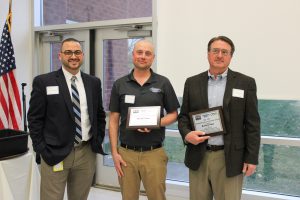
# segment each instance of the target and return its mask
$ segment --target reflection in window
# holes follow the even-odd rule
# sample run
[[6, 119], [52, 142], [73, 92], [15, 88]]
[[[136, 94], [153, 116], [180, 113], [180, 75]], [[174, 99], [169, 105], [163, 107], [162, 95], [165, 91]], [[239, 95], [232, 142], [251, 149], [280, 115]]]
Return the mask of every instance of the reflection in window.
[[43, 0], [43, 12], [44, 25], [51, 25], [71, 23], [84, 22], [98, 21], [118, 19], [138, 18], [145, 17], [152, 17], [152, 0], [92, 0], [87, 0], [83, 1], [79, 0]]
[[103, 100], [104, 108], [107, 112], [109, 109], [109, 103], [111, 91], [114, 82], [119, 78], [123, 76], [128, 74], [133, 68], [132, 59], [132, 52], [134, 45], [140, 38], [133, 38], [131, 39], [109, 39], [103, 41], [103, 69], [104, 73], [103, 82]]
[[[183, 160], [184, 162], [185, 147], [183, 144], [181, 137], [165, 137], [164, 147], [167, 153], [169, 159], [168, 163], [167, 174], [167, 179], [169, 180], [173, 180], [187, 182], [189, 181], [188, 176], [188, 168], [184, 165]], [[173, 134], [177, 134], [179, 133], [175, 133]]]
[[[300, 166], [300, 148], [298, 147], [282, 146], [278, 145], [262, 144], [260, 149], [259, 164], [255, 175], [245, 178], [245, 189], [255, 190], [267, 192], [297, 196], [300, 196], [299, 187], [300, 189], [300, 172], [297, 166]], [[261, 129], [262, 135], [292, 137], [300, 137], [300, 101], [282, 100], [259, 100], [258, 102], [261, 121]], [[183, 146], [181, 137], [166, 137], [165, 147], [169, 157], [168, 172], [168, 179], [188, 182], [188, 170], [184, 170], [185, 167], [183, 162], [185, 149]], [[177, 129], [177, 122], [169, 127], [171, 129]], [[181, 103], [181, 98], [178, 99]]]
[[[247, 189], [259, 191], [290, 195], [296, 196], [300, 196], [300, 190], [299, 192], [300, 184], [300, 172], [299, 168], [300, 164], [300, 147], [294, 147], [275, 145], [263, 144], [260, 149], [259, 164], [255, 174], [249, 177], [246, 177], [245, 180], [244, 188]], [[183, 162], [185, 149], [182, 143], [182, 139], [177, 137], [166, 137], [165, 146], [169, 159], [168, 168], [168, 173], [167, 178], [171, 180], [175, 180], [188, 182], [188, 170], [185, 166]]]
[[272, 136], [293, 137], [300, 137], [300, 101], [292, 100], [259, 100], [259, 111], [261, 119], [261, 129], [262, 135]]
[[300, 172], [299, 168], [300, 164], [300, 148], [298, 147], [291, 147], [287, 146], [263, 144], [260, 150], [259, 164], [257, 168], [256, 173], [252, 176], [245, 178], [245, 182], [244, 187], [248, 189], [279, 194], [291, 195], [296, 196], [300, 196]]
[[50, 71], [54, 71], [59, 70], [57, 69], [61, 68], [61, 64], [62, 65], [58, 57], [58, 55], [60, 51], [60, 49], [61, 43], [51, 43], [51, 48], [50, 53], [51, 51], [50, 62]]

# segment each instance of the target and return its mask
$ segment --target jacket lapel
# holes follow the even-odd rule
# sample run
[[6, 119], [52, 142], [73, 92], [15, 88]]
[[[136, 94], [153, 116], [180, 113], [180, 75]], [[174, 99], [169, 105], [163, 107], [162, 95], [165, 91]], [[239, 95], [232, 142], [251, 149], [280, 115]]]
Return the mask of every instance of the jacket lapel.
[[70, 115], [72, 119], [73, 117], [74, 119], [74, 114], [72, 108], [72, 103], [70, 94], [65, 77], [62, 71], [62, 69], [61, 69], [57, 71], [56, 78], [58, 84], [60, 89], [61, 94], [62, 94]]
[[93, 121], [93, 101], [92, 97], [93, 99], [92, 92], [92, 86], [91, 79], [89, 79], [85, 73], [81, 72], [81, 75], [83, 82], [85, 90], [87, 103], [88, 108], [88, 112], [91, 125]]
[[234, 86], [235, 78], [235, 73], [229, 69], [228, 68], [228, 73], [226, 85], [223, 101], [223, 107], [228, 107], [231, 99], [233, 86]]
[[232, 98], [232, 92], [235, 82], [236, 75], [235, 72], [234, 72], [229, 69], [228, 68], [228, 73], [226, 86], [223, 101], [223, 112], [224, 116], [225, 124], [227, 130], [225, 134], [226, 135], [231, 132], [230, 127], [230, 102]]

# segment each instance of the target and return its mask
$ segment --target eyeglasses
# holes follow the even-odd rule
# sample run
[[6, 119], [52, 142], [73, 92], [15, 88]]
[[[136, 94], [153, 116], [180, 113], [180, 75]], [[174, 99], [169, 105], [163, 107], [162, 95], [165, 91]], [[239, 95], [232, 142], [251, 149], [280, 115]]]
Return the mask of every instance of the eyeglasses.
[[80, 50], [73, 51], [69, 50], [67, 50], [63, 52], [60, 52], [67, 56], [73, 56], [73, 53], [75, 56], [79, 56], [83, 54], [84, 53]]
[[220, 51], [222, 55], [223, 56], [228, 56], [231, 52], [225, 49], [222, 49], [214, 48], [210, 50], [211, 53], [215, 55], [219, 55]]

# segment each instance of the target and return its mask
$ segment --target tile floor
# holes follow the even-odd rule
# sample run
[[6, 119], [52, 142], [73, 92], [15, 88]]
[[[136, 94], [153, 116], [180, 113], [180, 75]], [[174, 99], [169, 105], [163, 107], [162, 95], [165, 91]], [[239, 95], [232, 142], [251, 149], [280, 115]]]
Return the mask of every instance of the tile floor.
[[[89, 195], [88, 200], [121, 200], [121, 193], [117, 191], [114, 191], [103, 189], [92, 187]], [[141, 195], [139, 200], [147, 200], [147, 197]]]

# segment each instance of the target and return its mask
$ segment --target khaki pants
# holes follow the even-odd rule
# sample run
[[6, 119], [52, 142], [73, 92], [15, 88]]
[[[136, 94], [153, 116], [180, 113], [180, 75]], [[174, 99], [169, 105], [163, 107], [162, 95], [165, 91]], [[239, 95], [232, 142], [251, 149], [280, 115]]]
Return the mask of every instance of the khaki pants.
[[198, 170], [189, 170], [190, 190], [190, 200], [212, 200], [214, 196], [216, 200], [240, 200], [241, 198], [243, 178], [243, 174], [237, 176], [231, 177], [226, 176], [225, 156], [223, 150], [217, 151], [207, 151], [202, 161]]
[[124, 173], [123, 177], [119, 178], [119, 182], [121, 187], [122, 197], [123, 200], [139, 200], [140, 182], [142, 181], [145, 188], [148, 200], [166, 200], [165, 194], [166, 186], [165, 184], [167, 168], [167, 164], [168, 158], [163, 148], [160, 148], [149, 151], [139, 152], [119, 147], [119, 153], [128, 166], [124, 167], [123, 165], [122, 169]]
[[42, 159], [41, 166], [41, 200], [63, 200], [66, 183], [67, 185], [68, 200], [86, 200], [88, 196], [92, 182], [95, 171], [96, 159], [96, 154], [92, 151], [89, 143], [73, 148], [73, 149], [67, 157], [63, 161], [63, 171], [55, 172], [53, 170], [53, 166], [47, 165]]

